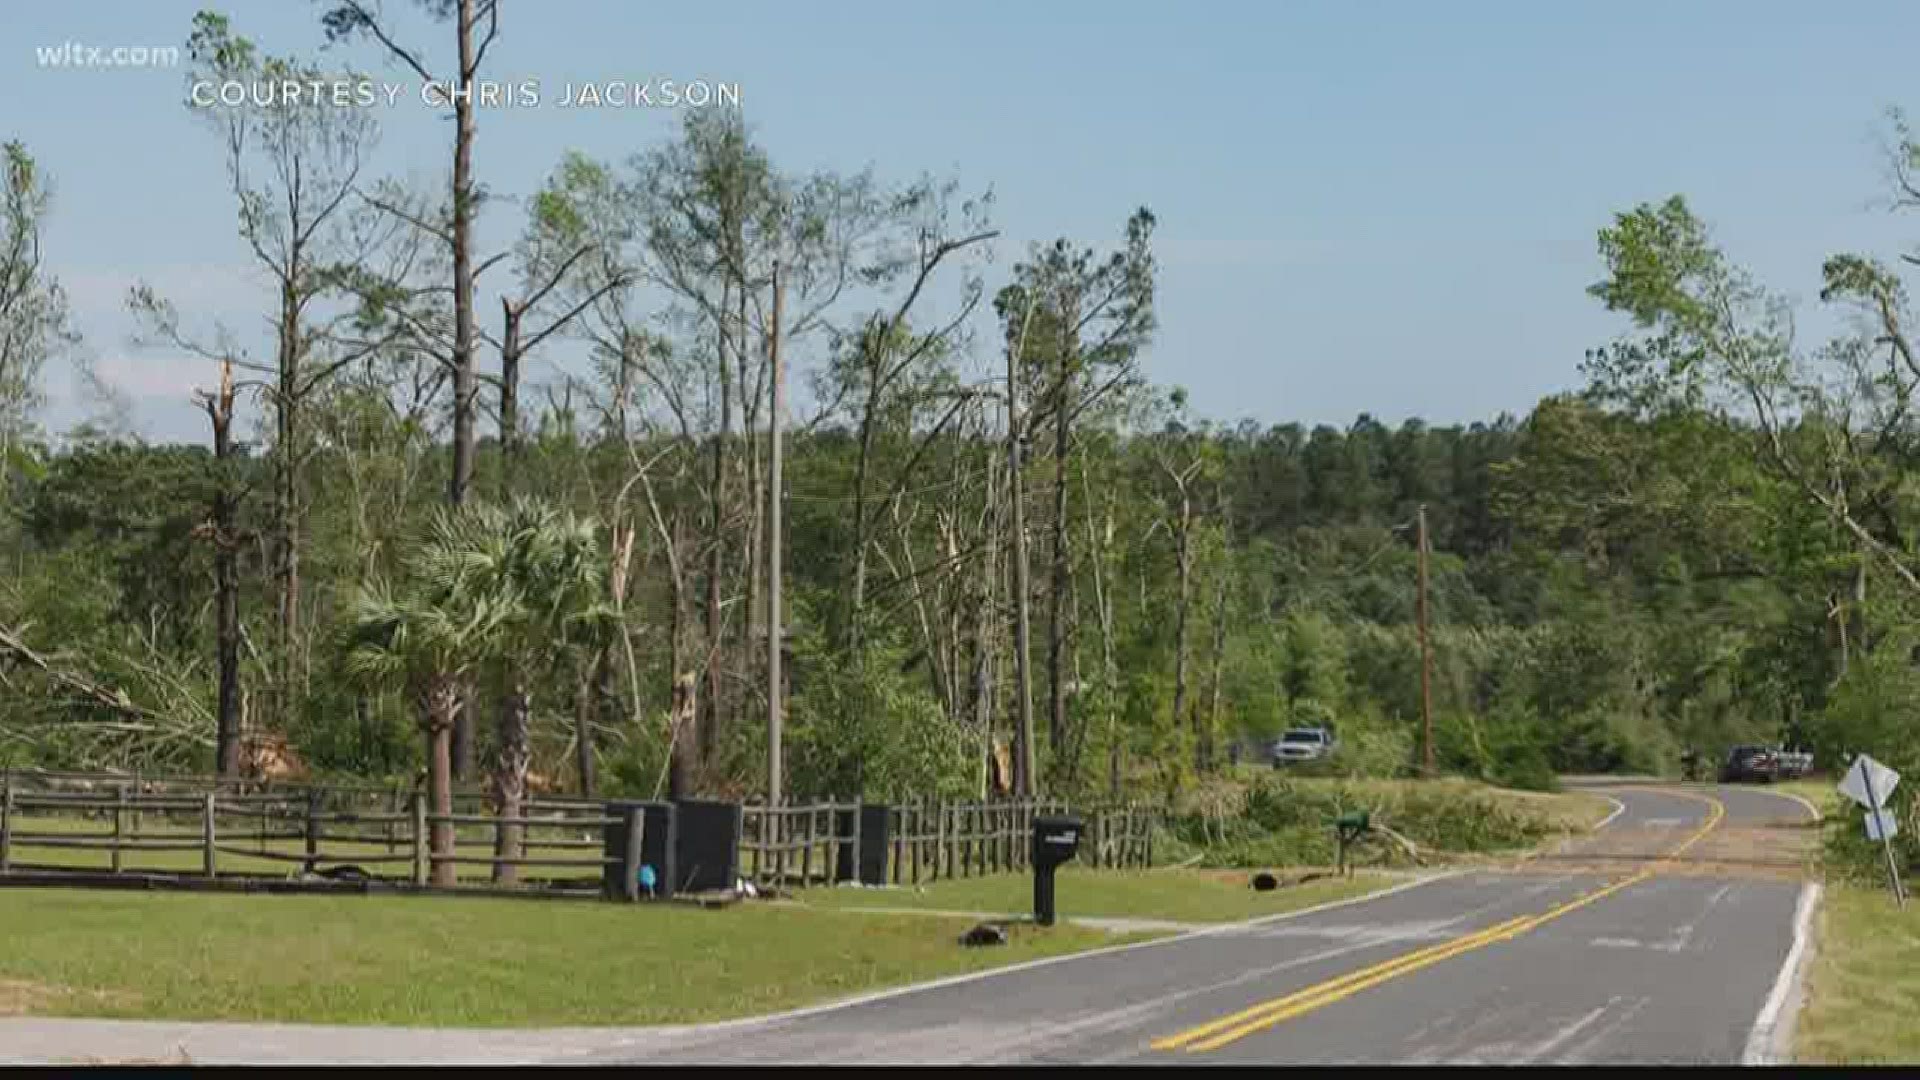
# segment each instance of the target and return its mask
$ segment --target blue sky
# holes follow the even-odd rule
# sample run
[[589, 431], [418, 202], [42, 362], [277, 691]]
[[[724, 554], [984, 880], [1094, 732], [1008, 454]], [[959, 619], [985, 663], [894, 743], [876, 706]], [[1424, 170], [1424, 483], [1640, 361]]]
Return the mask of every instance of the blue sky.
[[[1146, 203], [1159, 215], [1160, 332], [1145, 362], [1156, 381], [1188, 386], [1197, 410], [1216, 419], [1348, 423], [1360, 412], [1449, 423], [1526, 410], [1543, 394], [1577, 385], [1580, 356], [1621, 329], [1583, 293], [1598, 272], [1593, 234], [1617, 208], [1683, 191], [1736, 257], [1774, 286], [1811, 301], [1823, 256], [1838, 249], [1893, 254], [1920, 236], [1920, 223], [1887, 212], [1885, 110], [1920, 102], [1910, 71], [1920, 9], [1903, 3], [1647, 2], [1150, 3], [1097, 0], [930, 2], [732, 0], [718, 5], [508, 1], [490, 64], [494, 78], [563, 81], [697, 77], [739, 83], [749, 121], [778, 164], [790, 170], [863, 168], [904, 180], [928, 170], [996, 191], [995, 221], [1005, 232], [989, 284], [1032, 242], [1060, 236], [1111, 245], [1131, 208]], [[180, 71], [41, 68], [36, 44], [178, 45], [202, 0], [10, 5], [0, 70], [0, 137], [23, 139], [55, 179], [58, 201], [46, 242], [101, 372], [136, 400], [135, 425], [150, 437], [203, 437], [187, 394], [207, 373], [184, 358], [129, 347], [124, 292], [136, 280], [153, 281], [196, 323], [224, 322], [257, 341], [264, 309], [238, 237], [216, 140], [187, 116]], [[545, 107], [483, 114], [476, 149], [476, 172], [496, 193], [528, 193], [569, 148], [616, 160], [670, 136], [681, 117], [671, 109], [568, 111]], [[382, 111], [381, 172], [427, 179], [445, 167], [447, 124], [417, 105]], [[318, 3], [258, 0], [228, 6], [236, 27], [275, 54], [319, 50]], [[390, 0], [404, 37], [444, 64], [448, 36]], [[59, 371], [47, 380], [56, 423], [78, 415], [74, 388]], [[512, 206], [494, 205], [481, 239], [503, 244], [519, 224]], [[398, 80], [371, 45], [352, 45], [342, 58]]]

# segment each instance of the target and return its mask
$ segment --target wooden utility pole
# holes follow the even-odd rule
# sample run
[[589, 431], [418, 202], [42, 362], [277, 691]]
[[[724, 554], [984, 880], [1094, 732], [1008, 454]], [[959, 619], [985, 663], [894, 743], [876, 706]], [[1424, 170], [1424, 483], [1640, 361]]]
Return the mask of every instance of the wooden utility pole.
[[782, 571], [781, 567], [783, 467], [782, 445], [785, 404], [784, 371], [780, 354], [780, 334], [784, 291], [778, 261], [773, 266], [774, 299], [769, 344], [772, 390], [769, 455], [767, 528], [768, 582], [766, 597], [768, 660], [768, 805], [775, 808], [781, 804], [783, 786], [782, 759], [783, 684], [782, 671]]
[[1424, 735], [1424, 773], [1429, 777], [1434, 776], [1434, 757], [1431, 682], [1431, 651], [1428, 620], [1428, 539], [1425, 507], [1422, 503], [1417, 513], [1418, 577], [1417, 617], [1421, 656], [1421, 688]]
[[1015, 580], [1014, 599], [1016, 613], [1015, 652], [1017, 691], [1016, 695], [1017, 723], [1014, 753], [1014, 794], [1017, 799], [1035, 795], [1034, 744], [1030, 660], [1030, 578], [1027, 552], [1021, 453], [1021, 427], [1017, 401], [1018, 367], [1036, 301], [1031, 297], [1015, 345], [1007, 354], [1008, 459]]

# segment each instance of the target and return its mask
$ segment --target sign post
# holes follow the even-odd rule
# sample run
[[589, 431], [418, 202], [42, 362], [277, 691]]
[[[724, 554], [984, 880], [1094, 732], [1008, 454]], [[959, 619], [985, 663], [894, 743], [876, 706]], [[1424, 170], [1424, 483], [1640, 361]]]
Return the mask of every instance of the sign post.
[[1898, 818], [1889, 811], [1884, 802], [1898, 784], [1900, 775], [1862, 753], [1857, 756], [1839, 787], [1841, 793], [1866, 808], [1865, 823], [1868, 838], [1882, 843], [1891, 886], [1898, 905], [1903, 907], [1906, 897], [1891, 844], [1892, 837], [1898, 834]]

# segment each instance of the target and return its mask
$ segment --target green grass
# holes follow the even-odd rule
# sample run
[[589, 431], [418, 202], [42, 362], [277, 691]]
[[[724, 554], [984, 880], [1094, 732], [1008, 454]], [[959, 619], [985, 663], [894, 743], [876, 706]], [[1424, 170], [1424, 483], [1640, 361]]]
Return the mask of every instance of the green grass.
[[271, 896], [0, 888], [0, 1013], [177, 1019], [406, 1025], [525, 1026], [681, 1023], [759, 1014], [899, 984], [1155, 936], [1114, 934], [1062, 925], [1050, 929], [1016, 928], [1006, 948], [962, 948], [955, 940], [968, 921], [915, 915], [887, 916], [755, 903], [714, 911], [686, 907], [496, 898]]
[[1823, 816], [1831, 816], [1841, 807], [1844, 796], [1837, 794], [1837, 781], [1829, 779], [1800, 779], [1761, 786], [1759, 790], [1800, 796], [1818, 808]]
[[[1295, 910], [1377, 891], [1392, 882], [1382, 875], [1358, 873], [1352, 879], [1315, 881], [1270, 892], [1256, 892], [1249, 887], [1249, 872], [1169, 869], [1139, 870], [1092, 870], [1066, 866], [1057, 875], [1057, 911], [1061, 917], [1124, 917], [1201, 923], [1234, 921]], [[1031, 878], [1024, 874], [1001, 874], [943, 881], [918, 888], [880, 889], [823, 888], [804, 891], [799, 898], [808, 905], [833, 908], [905, 908], [992, 913], [1030, 913], [1032, 906]]]
[[1544, 817], [1556, 830], [1589, 831], [1614, 810], [1612, 804], [1600, 796], [1584, 791], [1537, 792], [1501, 787], [1455, 776], [1431, 780], [1405, 779], [1310, 777], [1268, 767], [1240, 766], [1233, 776], [1242, 785], [1283, 778], [1304, 790], [1345, 791], [1368, 803], [1396, 803], [1415, 793], [1443, 796], [1486, 796], [1511, 809]]
[[1827, 888], [1819, 919], [1816, 951], [1808, 988], [1808, 1003], [1799, 1018], [1795, 1038], [1795, 1056], [1800, 1062], [1831, 1064], [1911, 1063], [1920, 1060], [1920, 1026], [1911, 1021], [1920, 1009], [1920, 903], [1898, 910], [1887, 887], [1871, 888], [1832, 884]]

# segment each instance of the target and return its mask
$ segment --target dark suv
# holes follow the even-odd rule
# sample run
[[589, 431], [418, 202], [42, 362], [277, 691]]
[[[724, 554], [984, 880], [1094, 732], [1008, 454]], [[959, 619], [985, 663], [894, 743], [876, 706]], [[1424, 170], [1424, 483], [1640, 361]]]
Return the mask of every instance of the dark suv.
[[1720, 782], [1733, 783], [1751, 780], [1769, 784], [1778, 777], [1780, 764], [1778, 755], [1770, 748], [1762, 746], [1736, 746], [1730, 752], [1720, 771]]

